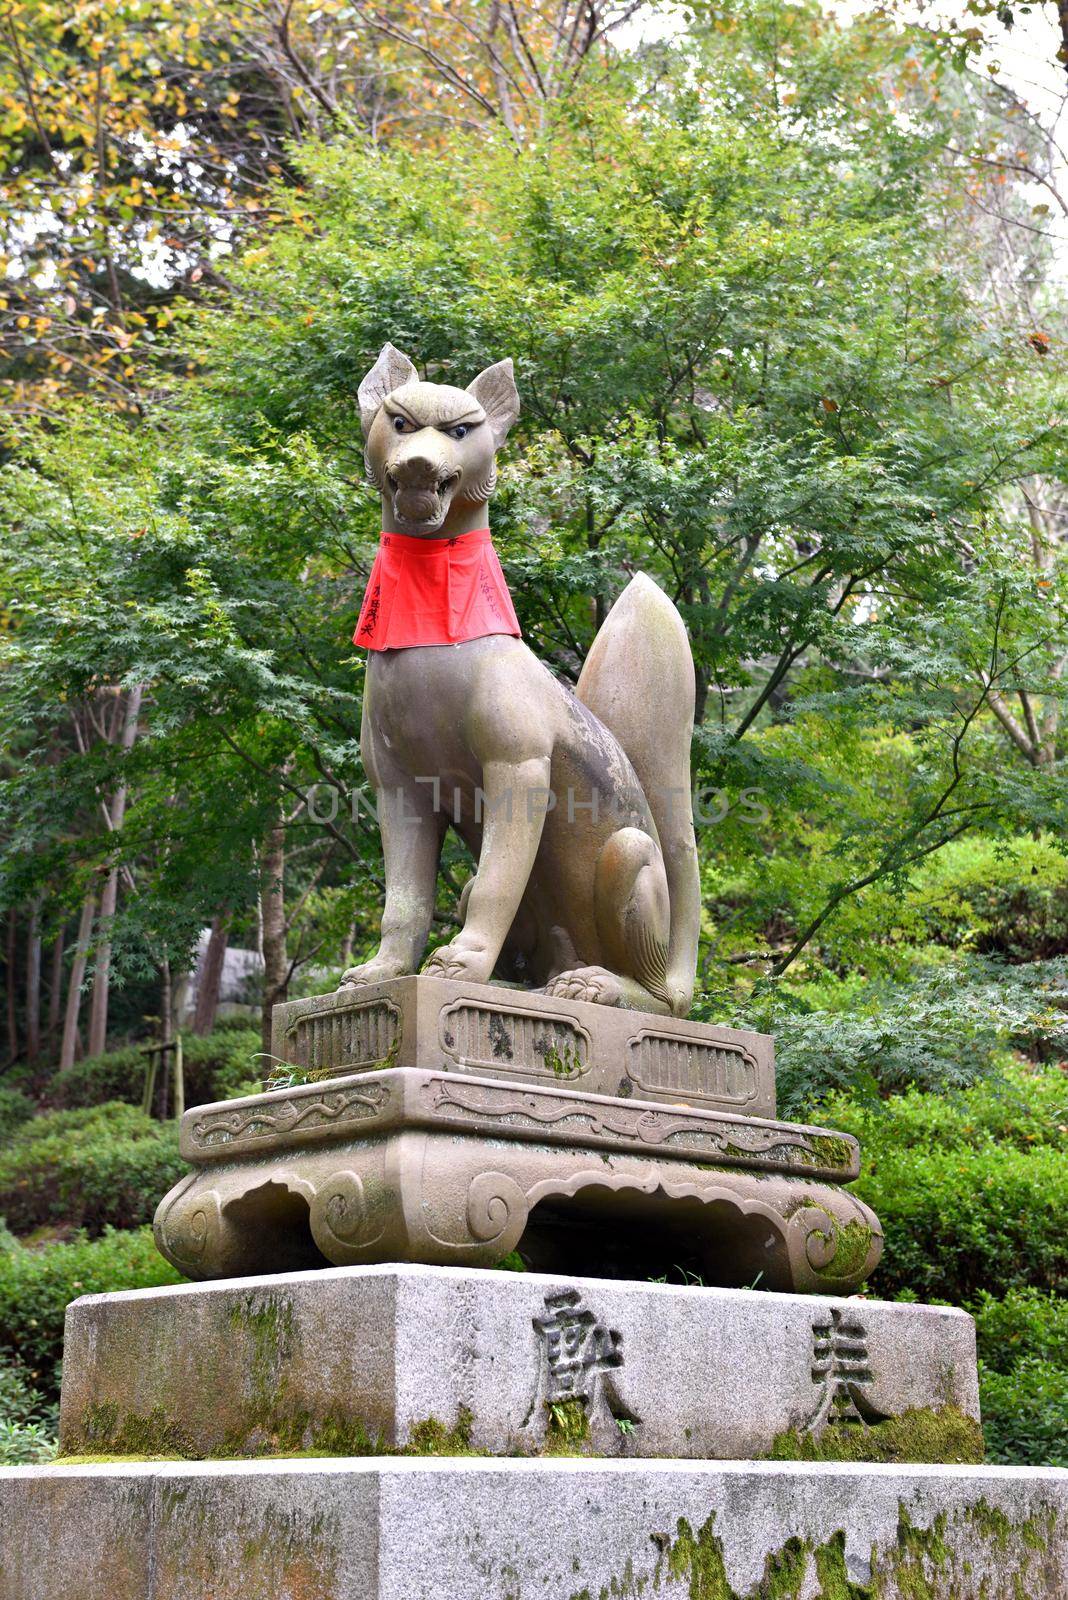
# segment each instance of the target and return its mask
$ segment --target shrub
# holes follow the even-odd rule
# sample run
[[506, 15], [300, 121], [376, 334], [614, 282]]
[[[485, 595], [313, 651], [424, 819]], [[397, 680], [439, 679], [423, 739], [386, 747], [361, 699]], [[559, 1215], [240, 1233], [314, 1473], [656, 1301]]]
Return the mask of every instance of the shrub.
[[22, 1465], [49, 1461], [55, 1453], [58, 1428], [58, 1407], [33, 1386], [21, 1365], [0, 1351], [0, 1465]]
[[984, 1293], [971, 1308], [975, 1316], [980, 1367], [980, 1395], [988, 1459], [1007, 1464], [1068, 1466], [1068, 1300], [1033, 1289], [1014, 1289], [1000, 1299]]
[[1006, 1373], [995, 1371], [980, 1362], [980, 1393], [987, 1460], [1000, 1464], [1068, 1467], [1068, 1367], [1034, 1357], [1024, 1357]]
[[134, 1227], [149, 1221], [159, 1200], [187, 1169], [178, 1154], [177, 1127], [155, 1122], [133, 1106], [117, 1102], [103, 1106], [41, 1115], [20, 1128], [0, 1153], [0, 1212], [15, 1231], [24, 1233], [47, 1223], [66, 1222], [98, 1234], [105, 1226]]
[[907, 897], [928, 938], [957, 949], [965, 946], [983, 954], [996, 954], [1011, 962], [1035, 961], [1068, 954], [1068, 857], [1051, 842], [1024, 838], [1016, 840], [1008, 853], [991, 839], [960, 839], [944, 849], [917, 878]]
[[[260, 1066], [254, 1058], [261, 1048], [260, 1035], [246, 1026], [239, 1028], [226, 1026], [206, 1036], [183, 1035], [183, 1056], [186, 1105], [191, 1106], [227, 1098], [257, 1078]], [[102, 1055], [88, 1058], [58, 1073], [52, 1083], [52, 1096], [58, 1106], [65, 1108], [94, 1106], [116, 1099], [140, 1105], [144, 1090], [147, 1058], [140, 1047], [131, 1046]]]
[[[972, 956], [918, 967], [905, 982], [851, 980], [830, 985], [757, 989], [746, 1006], [736, 1011], [730, 1020], [775, 1034], [778, 1098], [784, 1116], [809, 1116], [829, 1097], [842, 1093], [876, 1100], [880, 1094], [901, 1093], [910, 1088], [952, 1093], [999, 1075], [1015, 1046], [1040, 1059], [1068, 1053], [1068, 964], [1064, 960], [1018, 966]], [[708, 1001], [698, 1013], [717, 1020]]]
[[158, 1254], [149, 1228], [125, 1232], [109, 1230], [98, 1240], [81, 1239], [34, 1250], [20, 1248], [0, 1258], [0, 1347], [12, 1352], [25, 1370], [29, 1381], [51, 1399], [58, 1393], [58, 1366], [61, 1358], [65, 1308], [70, 1301], [85, 1294], [180, 1283], [180, 1274]]
[[823, 1108], [828, 1124], [857, 1135], [862, 1146], [862, 1173], [855, 1189], [879, 1214], [887, 1240], [883, 1259], [872, 1285], [879, 1293], [911, 1292], [921, 1298], [968, 1304], [986, 1291], [1002, 1294], [1013, 1288], [1068, 1290], [1068, 1236], [1062, 1223], [1068, 1201], [1068, 1119], [1065, 1115], [1068, 1081], [1058, 1068], [1031, 1070], [1015, 1067], [1001, 1079], [941, 1098], [911, 1090], [875, 1106], [832, 1097]]
[[27, 1121], [35, 1114], [36, 1108], [33, 1101], [19, 1091], [5, 1087], [0, 1087], [0, 1146], [4, 1143], [17, 1128]]

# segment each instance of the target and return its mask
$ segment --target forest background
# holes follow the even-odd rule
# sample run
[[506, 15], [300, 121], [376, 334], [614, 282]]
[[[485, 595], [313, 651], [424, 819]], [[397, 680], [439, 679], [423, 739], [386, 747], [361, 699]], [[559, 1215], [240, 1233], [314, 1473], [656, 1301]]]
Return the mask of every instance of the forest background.
[[[0, 1073], [0, 1451], [17, 1460], [49, 1453], [63, 1302], [80, 1290], [168, 1280], [142, 1228], [179, 1166], [164, 1073], [142, 1110], [147, 1046], [183, 1036], [188, 1102], [236, 1092], [267, 1073], [270, 1011], [283, 998], [321, 990], [374, 946], [382, 894], [381, 843], [358, 797], [362, 659], [349, 641], [378, 535], [378, 503], [364, 481], [356, 385], [388, 338], [432, 376], [461, 384], [504, 355], [513, 357], [524, 412], [503, 456], [493, 527], [527, 640], [566, 683], [630, 573], [649, 570], [680, 606], [695, 650], [704, 917], [696, 1015], [775, 1032], [783, 1113], [830, 1116], [865, 1139], [864, 1192], [887, 1222], [887, 1257], [871, 1291], [966, 1302], [979, 1316], [991, 1458], [1068, 1462], [1068, 1079], [1068, 574], [1064, 304], [1068, 200], [1057, 104], [1037, 110], [990, 58], [991, 41], [1043, 8], [972, 0], [955, 15], [744, 0], [679, 8], [538, 0], [300, 4], [300, 0], [11, 0], [0, 8], [0, 380], [5, 396], [0, 483], [0, 906], [5, 1014]], [[261, 974], [244, 1018], [217, 1013], [226, 946], [255, 950]], [[444, 860], [433, 938], [447, 940], [470, 861], [453, 841]], [[1068, 46], [1050, 6], [1050, 59], [1068, 97]], [[180, 999], [195, 969], [198, 1005], [186, 1019]]]

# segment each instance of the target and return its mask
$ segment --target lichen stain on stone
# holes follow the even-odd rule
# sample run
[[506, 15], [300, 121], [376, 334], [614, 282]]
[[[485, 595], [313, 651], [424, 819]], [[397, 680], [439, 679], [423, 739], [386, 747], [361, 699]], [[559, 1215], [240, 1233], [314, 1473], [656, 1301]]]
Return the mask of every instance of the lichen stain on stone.
[[950, 1404], [938, 1410], [923, 1408], [908, 1411], [879, 1423], [830, 1425], [818, 1435], [805, 1434], [794, 1428], [781, 1433], [773, 1441], [767, 1459], [817, 1462], [842, 1461], [907, 1464], [981, 1464], [985, 1455], [981, 1424]]
[[201, 1484], [196, 1491], [183, 1497], [180, 1517], [173, 1514], [162, 1519], [164, 1534], [154, 1573], [161, 1593], [202, 1594], [216, 1600], [249, 1600], [253, 1596], [271, 1596], [283, 1600], [342, 1600], [338, 1585], [340, 1531], [333, 1520], [276, 1506], [262, 1510], [254, 1505], [234, 1508], [231, 1502], [212, 1503], [208, 1486]]

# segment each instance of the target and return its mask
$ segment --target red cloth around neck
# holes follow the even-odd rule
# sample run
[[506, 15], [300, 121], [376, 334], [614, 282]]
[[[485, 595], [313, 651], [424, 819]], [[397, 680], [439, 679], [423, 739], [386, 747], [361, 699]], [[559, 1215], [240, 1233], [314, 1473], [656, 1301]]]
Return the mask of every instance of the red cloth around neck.
[[488, 528], [449, 538], [422, 538], [383, 531], [365, 594], [353, 642], [371, 651], [456, 643], [493, 634], [522, 635], [509, 592]]

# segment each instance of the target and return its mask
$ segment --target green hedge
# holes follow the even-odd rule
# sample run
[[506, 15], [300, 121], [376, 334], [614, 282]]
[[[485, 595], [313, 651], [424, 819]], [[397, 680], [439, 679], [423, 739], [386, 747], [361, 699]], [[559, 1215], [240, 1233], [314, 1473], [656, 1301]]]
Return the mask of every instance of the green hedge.
[[17, 1090], [0, 1086], [0, 1146], [20, 1126], [31, 1118], [35, 1113], [36, 1107], [33, 1101]]
[[883, 1260], [871, 1283], [878, 1294], [913, 1293], [921, 1299], [970, 1304], [986, 1290], [1002, 1294], [1018, 1286], [1068, 1293], [1068, 1081], [1058, 1068], [1035, 1070], [1013, 1069], [1000, 1084], [987, 1083], [943, 1098], [911, 1091], [873, 1107], [835, 1098], [824, 1107], [827, 1124], [857, 1134], [862, 1146], [862, 1175], [854, 1188], [880, 1215], [886, 1240]]
[[129, 1104], [115, 1102], [104, 1106], [42, 1114], [18, 1129], [0, 1150], [0, 1213], [15, 1232], [23, 1234], [50, 1223], [68, 1223], [96, 1234], [107, 1226], [135, 1227], [149, 1221], [159, 1200], [187, 1169], [178, 1152], [177, 1126], [157, 1123]]
[[11, 1353], [26, 1371], [28, 1381], [52, 1399], [58, 1392], [58, 1370], [61, 1354], [66, 1304], [80, 1295], [173, 1284], [184, 1280], [156, 1250], [150, 1228], [122, 1232], [109, 1230], [97, 1240], [80, 1239], [35, 1250], [20, 1248], [0, 1256], [0, 1349]]
[[[223, 1027], [206, 1036], [183, 1035], [183, 1056], [186, 1104], [192, 1106], [230, 1097], [246, 1086], [258, 1087], [260, 1064], [255, 1058], [262, 1047], [259, 1034], [247, 1028]], [[140, 1105], [145, 1083], [146, 1058], [140, 1047], [132, 1046], [83, 1060], [58, 1073], [51, 1084], [51, 1099], [61, 1108], [88, 1107], [119, 1099]]]
[[1001, 1463], [1068, 1467], [1068, 1300], [1033, 1290], [1012, 1290], [1002, 1299], [986, 1294], [974, 1306], [980, 1362], [980, 1394], [988, 1460]]

